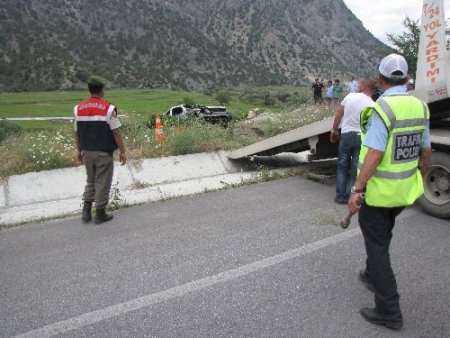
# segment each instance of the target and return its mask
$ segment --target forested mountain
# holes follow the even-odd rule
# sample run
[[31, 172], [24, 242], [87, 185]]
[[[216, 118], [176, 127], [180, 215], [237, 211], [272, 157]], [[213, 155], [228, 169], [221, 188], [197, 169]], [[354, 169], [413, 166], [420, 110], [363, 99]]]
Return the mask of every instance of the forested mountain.
[[361, 74], [373, 72], [378, 61], [387, 48], [367, 31], [341, 0], [94, 0], [0, 0], [0, 91], [71, 89], [83, 87], [89, 74], [94, 73], [104, 76], [116, 87], [173, 87], [197, 89], [213, 86], [235, 85], [240, 83], [269, 84], [299, 83], [307, 81], [316, 76], [327, 78]]

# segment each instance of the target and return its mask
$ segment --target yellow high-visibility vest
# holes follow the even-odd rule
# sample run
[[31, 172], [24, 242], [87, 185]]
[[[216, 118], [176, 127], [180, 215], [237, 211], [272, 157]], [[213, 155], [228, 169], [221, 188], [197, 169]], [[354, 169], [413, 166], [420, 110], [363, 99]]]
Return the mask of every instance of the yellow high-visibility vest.
[[369, 117], [376, 111], [383, 121], [388, 131], [388, 137], [385, 151], [381, 161], [367, 183], [366, 188], [365, 202], [370, 206], [385, 207], [395, 207], [411, 205], [424, 193], [422, 177], [418, 167], [423, 135], [428, 125], [429, 113], [427, 105], [422, 101], [410, 95], [399, 95], [382, 97], [371, 107], [364, 109], [361, 113], [362, 144], [359, 160], [359, 169], [360, 169], [369, 149], [364, 145]]

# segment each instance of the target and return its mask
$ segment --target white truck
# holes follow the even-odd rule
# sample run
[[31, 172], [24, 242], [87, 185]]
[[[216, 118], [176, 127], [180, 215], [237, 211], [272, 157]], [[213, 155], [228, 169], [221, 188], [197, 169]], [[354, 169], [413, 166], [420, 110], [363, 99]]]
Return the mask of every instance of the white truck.
[[450, 218], [450, 95], [450, 53], [448, 49], [448, 40], [450, 33], [450, 29], [446, 27], [444, 4], [444, 0], [423, 0], [420, 40], [418, 55], [418, 63], [416, 77], [416, 87], [412, 94], [427, 102], [430, 110], [430, 130], [433, 153], [430, 167], [424, 177], [425, 192], [419, 202], [428, 213], [437, 217]]

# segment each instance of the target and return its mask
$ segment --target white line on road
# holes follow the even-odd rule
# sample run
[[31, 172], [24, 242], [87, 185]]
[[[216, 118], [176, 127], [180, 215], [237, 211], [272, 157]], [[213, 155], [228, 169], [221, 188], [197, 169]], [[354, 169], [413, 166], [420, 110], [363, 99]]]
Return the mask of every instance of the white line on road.
[[[207, 277], [152, 294], [133, 299], [129, 301], [113, 305], [96, 311], [90, 312], [42, 327], [13, 337], [14, 338], [33, 338], [50, 337], [70, 331], [114, 317], [157, 304], [178, 297], [218, 284], [233, 280], [238, 278], [286, 261], [303, 256], [318, 250], [352, 238], [362, 233], [358, 227], [338, 234], [277, 255], [211, 276]], [[397, 221], [410, 217], [419, 212], [414, 208], [408, 208], [397, 217]]]
[[162, 291], [130, 300], [126, 302], [117, 304], [98, 310], [67, 319], [50, 325], [15, 336], [14, 338], [49, 337], [65, 333], [69, 331], [79, 329], [85, 326], [99, 322], [103, 320], [122, 315], [129, 312], [137, 310], [166, 301], [170, 299], [183, 296], [189, 293], [201, 290], [214, 285], [227, 282], [274, 265], [282, 263], [291, 259], [306, 255], [310, 253], [331, 245], [347, 240], [360, 234], [359, 228], [354, 228], [325, 239], [299, 247], [265, 259], [222, 272], [216, 275], [207, 277]]
[[99, 322], [103, 320], [118, 316], [147, 307], [209, 287], [218, 284], [233, 280], [269, 267], [313, 252], [328, 246], [333, 245], [354, 237], [360, 234], [360, 228], [355, 228], [338, 234], [277, 255], [211, 276], [194, 281], [159, 292], [133, 299], [129, 301], [113, 305], [102, 309], [87, 313], [15, 336], [14, 338], [49, 337], [65, 333], [69, 331], [79, 329], [85, 326]]

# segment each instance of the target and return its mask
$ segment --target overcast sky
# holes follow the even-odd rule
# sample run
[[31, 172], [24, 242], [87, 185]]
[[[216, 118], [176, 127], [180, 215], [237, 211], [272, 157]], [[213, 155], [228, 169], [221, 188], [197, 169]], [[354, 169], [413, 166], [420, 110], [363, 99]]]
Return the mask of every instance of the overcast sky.
[[[421, 0], [343, 0], [347, 6], [362, 22], [365, 28], [369, 30], [373, 35], [383, 42], [387, 43], [386, 33], [393, 33], [397, 35], [404, 31], [404, 27], [402, 24], [403, 19], [407, 16], [415, 20], [420, 20], [423, 1]], [[444, 4], [446, 11], [446, 18], [450, 17], [450, 0], [444, 0]]]

